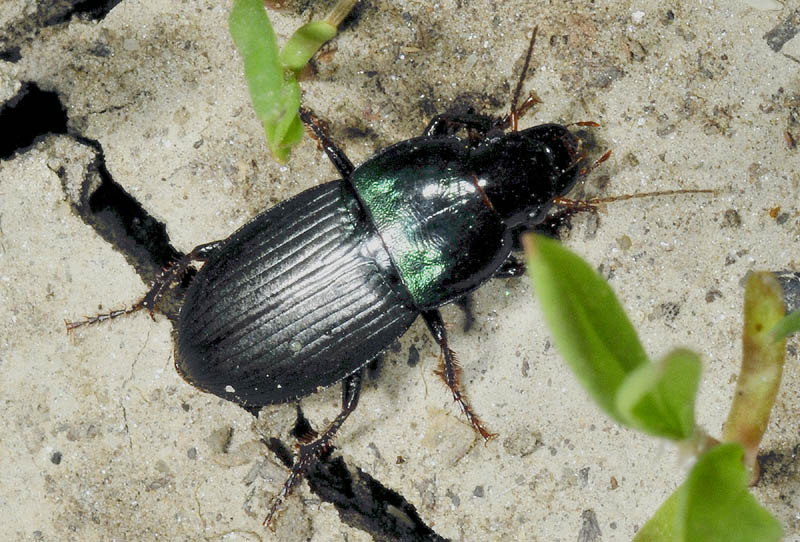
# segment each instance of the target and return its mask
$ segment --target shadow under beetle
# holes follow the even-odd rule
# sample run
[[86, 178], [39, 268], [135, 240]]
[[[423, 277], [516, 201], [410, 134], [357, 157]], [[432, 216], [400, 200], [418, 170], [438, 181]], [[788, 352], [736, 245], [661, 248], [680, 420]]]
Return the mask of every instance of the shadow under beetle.
[[[227, 239], [197, 246], [156, 280], [149, 292], [132, 307], [67, 324], [68, 330], [143, 309], [153, 312], [160, 298], [196, 262], [204, 263], [188, 290], [176, 324], [175, 345], [176, 369], [189, 384], [256, 412], [260, 406], [290, 402], [342, 380], [342, 411], [315, 440], [299, 445], [299, 455], [265, 522], [270, 521], [279, 504], [318, 456], [330, 447], [333, 436], [358, 403], [364, 367], [422, 316], [443, 353], [438, 372], [474, 430], [486, 441], [494, 436], [474, 412], [459, 384], [459, 370], [438, 307], [458, 299], [491, 278], [520, 276], [525, 267], [511, 255], [514, 230], [542, 223], [555, 200], [568, 193], [584, 170], [579, 139], [563, 125], [547, 124], [517, 131], [517, 119], [538, 100], [532, 95], [516, 108], [536, 35], [534, 31], [508, 115], [498, 118], [469, 112], [444, 114], [433, 118], [422, 135], [388, 147], [356, 168], [329, 138], [309, 110], [301, 110], [301, 116], [343, 178], [309, 189], [256, 216]], [[456, 137], [465, 130], [468, 138]]]

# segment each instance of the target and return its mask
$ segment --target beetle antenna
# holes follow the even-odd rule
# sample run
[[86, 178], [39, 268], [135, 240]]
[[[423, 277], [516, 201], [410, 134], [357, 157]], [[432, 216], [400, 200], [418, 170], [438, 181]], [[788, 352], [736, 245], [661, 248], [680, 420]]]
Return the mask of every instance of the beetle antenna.
[[598, 123], [594, 121], [579, 121], [571, 123], [565, 125], [565, 127], [577, 126], [584, 127], [598, 127], [602, 126]]
[[717, 194], [719, 191], [712, 189], [674, 189], [676, 190], [655, 191], [651, 192], [637, 193], [625, 195], [613, 196], [594, 198], [588, 199], [585, 203], [592, 205], [603, 203], [608, 203], [627, 200], [663, 196], [686, 194]]
[[628, 200], [663, 196], [689, 194], [717, 194], [718, 190], [708, 189], [678, 189], [674, 190], [656, 191], [614, 196], [592, 198], [585, 200], [575, 200], [563, 197], [557, 197], [552, 200], [554, 204], [565, 208], [580, 211], [587, 210], [592, 211], [596, 210], [596, 205], [604, 203], [609, 203]]

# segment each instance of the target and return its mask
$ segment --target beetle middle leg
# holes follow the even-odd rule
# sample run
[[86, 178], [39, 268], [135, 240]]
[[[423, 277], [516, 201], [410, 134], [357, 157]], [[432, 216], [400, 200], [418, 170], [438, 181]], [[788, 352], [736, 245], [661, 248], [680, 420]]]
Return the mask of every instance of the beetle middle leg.
[[437, 372], [451, 390], [455, 402], [457, 402], [461, 410], [477, 433], [486, 441], [490, 440], [497, 435], [487, 429], [472, 408], [461, 389], [460, 380], [461, 371], [453, 351], [449, 348], [447, 338], [445, 326], [439, 311], [435, 309], [421, 313], [434, 338], [441, 348], [443, 360]]
[[140, 299], [128, 308], [115, 310], [89, 317], [76, 321], [64, 321], [68, 332], [81, 326], [96, 324], [144, 309], [148, 310], [152, 317], [159, 301], [172, 284], [180, 280], [187, 269], [192, 263], [200, 261], [204, 263], [223, 241], [215, 241], [197, 246], [189, 253], [166, 269], [153, 283], [150, 290]]
[[332, 447], [332, 441], [337, 431], [357, 406], [359, 399], [364, 368], [363, 368], [345, 378], [342, 382], [342, 410], [323, 432], [319, 437], [308, 443], [300, 443], [298, 456], [281, 490], [275, 498], [267, 516], [263, 522], [264, 526], [269, 524], [282, 501], [301, 480], [308, 468], [324, 453]]

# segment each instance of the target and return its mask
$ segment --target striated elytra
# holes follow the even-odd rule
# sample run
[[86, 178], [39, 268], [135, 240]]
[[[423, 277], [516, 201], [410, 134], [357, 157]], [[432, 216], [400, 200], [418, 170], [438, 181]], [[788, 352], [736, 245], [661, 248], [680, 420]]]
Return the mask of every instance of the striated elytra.
[[576, 140], [560, 125], [545, 125], [484, 140], [474, 146], [456, 137], [424, 136], [392, 145], [341, 179], [312, 188], [258, 215], [228, 239], [218, 242], [187, 292], [177, 325], [176, 366], [185, 379], [203, 390], [248, 407], [287, 402], [337, 382], [362, 367], [407, 330], [417, 316], [462, 296], [499, 272], [512, 250], [511, 231], [530, 216], [542, 217], [555, 196], [565, 194], [575, 182]]

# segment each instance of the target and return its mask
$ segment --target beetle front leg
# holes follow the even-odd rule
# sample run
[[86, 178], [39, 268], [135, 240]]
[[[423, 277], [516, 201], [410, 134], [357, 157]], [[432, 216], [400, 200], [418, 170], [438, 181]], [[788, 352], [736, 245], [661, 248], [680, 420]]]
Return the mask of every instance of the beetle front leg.
[[520, 230], [514, 234], [514, 250], [522, 250], [522, 246], [520, 235], [525, 232], [533, 232], [554, 238], [558, 238], [559, 232], [565, 225], [569, 227], [572, 217], [584, 213], [589, 213], [597, 215], [597, 208], [589, 203], [581, 202], [573, 205], [569, 203], [563, 198], [555, 198], [556, 203], [559, 207], [555, 211], [551, 212], [539, 222]]
[[354, 166], [344, 152], [331, 139], [322, 123], [309, 108], [300, 108], [299, 115], [302, 121], [311, 132], [335, 167], [342, 176], [343, 179], [348, 179], [354, 170]]
[[291, 469], [290, 473], [281, 490], [275, 498], [262, 525], [269, 525], [278, 507], [295, 486], [300, 482], [308, 469], [324, 453], [332, 447], [332, 440], [338, 430], [347, 418], [355, 409], [358, 403], [364, 370], [363, 368], [345, 378], [342, 383], [342, 409], [338, 416], [334, 419], [320, 436], [307, 444], [299, 444], [299, 455]]
[[475, 413], [462, 390], [460, 381], [461, 369], [452, 350], [448, 346], [446, 331], [440, 312], [435, 309], [421, 312], [434, 338], [441, 348], [442, 354], [441, 362], [436, 374], [440, 376], [451, 390], [455, 402], [457, 402], [461, 410], [476, 432], [487, 442], [497, 435], [489, 431]]
[[130, 307], [99, 314], [79, 321], [64, 321], [68, 332], [76, 328], [99, 323], [144, 309], [148, 310], [152, 317], [159, 301], [174, 282], [180, 280], [187, 268], [194, 262], [207, 260], [212, 252], [219, 247], [222, 241], [213, 241], [196, 247], [189, 253], [166, 269], [154, 282], [149, 291], [139, 300]]

